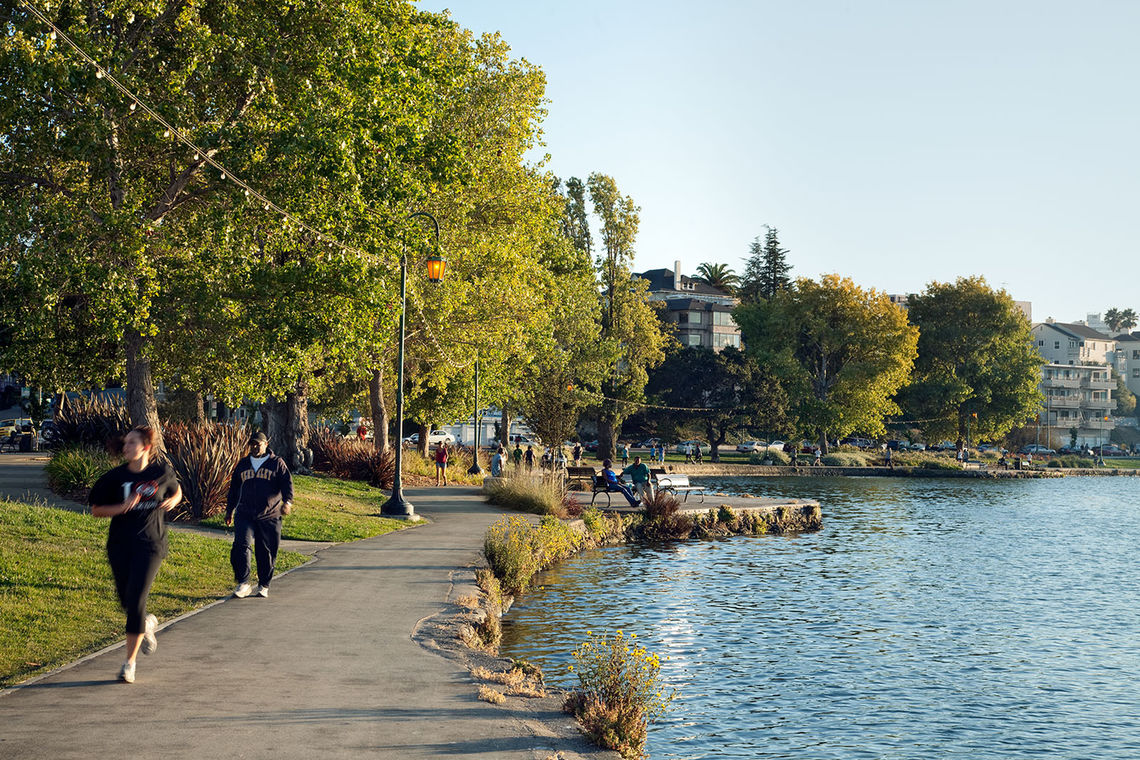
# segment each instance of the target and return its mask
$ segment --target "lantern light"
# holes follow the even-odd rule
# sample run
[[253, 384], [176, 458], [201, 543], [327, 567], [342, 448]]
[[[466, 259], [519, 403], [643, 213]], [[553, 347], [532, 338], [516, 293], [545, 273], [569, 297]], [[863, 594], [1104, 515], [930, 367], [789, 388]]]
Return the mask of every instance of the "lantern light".
[[443, 278], [446, 265], [446, 260], [437, 254], [430, 257], [427, 261], [427, 276], [429, 281], [433, 283], [439, 283]]

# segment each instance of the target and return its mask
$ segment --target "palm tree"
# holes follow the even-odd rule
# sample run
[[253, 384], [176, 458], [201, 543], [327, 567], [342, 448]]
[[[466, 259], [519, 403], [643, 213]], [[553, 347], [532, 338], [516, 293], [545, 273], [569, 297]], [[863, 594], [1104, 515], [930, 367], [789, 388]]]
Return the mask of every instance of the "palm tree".
[[1122, 311], [1116, 308], [1110, 308], [1104, 313], [1103, 320], [1111, 332], [1116, 333], [1122, 328]]
[[1131, 308], [1122, 310], [1119, 315], [1120, 321], [1120, 329], [1127, 331], [1138, 325], [1138, 317], [1136, 311]]
[[726, 265], [721, 263], [706, 263], [699, 264], [697, 271], [700, 279], [711, 286], [733, 294], [740, 281], [739, 277]]

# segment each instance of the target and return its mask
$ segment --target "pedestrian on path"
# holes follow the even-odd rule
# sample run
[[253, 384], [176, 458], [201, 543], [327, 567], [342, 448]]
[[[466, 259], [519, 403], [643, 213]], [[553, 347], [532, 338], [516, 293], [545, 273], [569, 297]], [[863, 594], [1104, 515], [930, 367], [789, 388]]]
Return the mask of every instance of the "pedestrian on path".
[[629, 457], [629, 449], [628, 445], [623, 443], [619, 443], [618, 447], [618, 451], [622, 464], [623, 468], [627, 466]]
[[633, 484], [633, 489], [637, 493], [639, 500], [643, 503], [653, 500], [653, 491], [650, 476], [650, 471], [647, 465], [643, 463], [640, 456], [635, 456], [633, 464], [623, 469], [622, 474], [629, 476]]
[[150, 427], [138, 427], [129, 432], [123, 441], [123, 454], [126, 462], [103, 475], [93, 486], [89, 499], [94, 517], [111, 517], [106, 548], [119, 600], [126, 613], [126, 659], [118, 675], [120, 681], [134, 684], [137, 654], [140, 650], [149, 655], [157, 649], [156, 635], [157, 617], [146, 612], [147, 597], [160, 566], [167, 553], [165, 513], [182, 501], [182, 491], [169, 464], [152, 461], [154, 432]]
[[525, 454], [525, 462], [528, 473], [532, 472], [535, 462], [535, 455], [532, 446], [528, 445]]
[[582, 453], [582, 447], [580, 442], [574, 445], [572, 452], [574, 466], [580, 466], [581, 459]]
[[515, 470], [518, 471], [521, 466], [523, 455], [521, 444], [516, 442], [516, 446], [512, 454], [512, 458]]
[[448, 448], [446, 442], [441, 442], [436, 449], [434, 455], [437, 482], [437, 486], [447, 486], [447, 468], [449, 456]]
[[245, 598], [253, 592], [250, 580], [250, 554], [252, 545], [256, 559], [258, 582], [255, 594], [266, 599], [274, 572], [275, 561], [281, 537], [283, 516], [290, 513], [294, 494], [291, 474], [284, 461], [269, 450], [266, 435], [258, 431], [252, 435], [249, 444], [250, 454], [239, 461], [232, 476], [227, 501], [225, 524], [234, 524], [234, 541], [231, 550], [231, 559], [236, 585], [233, 595], [238, 598]]
[[501, 445], [496, 451], [494, 456], [491, 461], [491, 473], [492, 477], [502, 477], [504, 464], [504, 457]]

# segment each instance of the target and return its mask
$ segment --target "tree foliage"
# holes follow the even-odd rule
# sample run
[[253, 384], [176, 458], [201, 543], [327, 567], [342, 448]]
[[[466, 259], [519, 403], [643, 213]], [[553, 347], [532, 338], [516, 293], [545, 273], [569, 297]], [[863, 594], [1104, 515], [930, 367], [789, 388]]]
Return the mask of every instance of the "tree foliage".
[[759, 429], [781, 434], [790, 427], [787, 417], [787, 397], [774, 374], [754, 358], [733, 347], [728, 347], [719, 353], [705, 347], [683, 347], [669, 353], [662, 365], [651, 373], [647, 391], [662, 404], [672, 408], [655, 412], [659, 416], [666, 416], [672, 421], [682, 421], [701, 425], [711, 448], [712, 461], [719, 461], [719, 447], [724, 445], [730, 432], [742, 428]]
[[1103, 320], [1112, 333], [1116, 333], [1129, 330], [1137, 325], [1137, 315], [1135, 310], [1131, 308], [1122, 309], [1116, 308], [1110, 308], [1104, 313]]
[[786, 262], [787, 250], [780, 246], [777, 229], [768, 227], [762, 245], [758, 237], [751, 243], [750, 253], [740, 287], [740, 299], [745, 302], [753, 302], [770, 299], [778, 292], [789, 288], [791, 265]]
[[917, 419], [928, 440], [965, 439], [968, 425], [971, 436], [978, 439], [998, 439], [1033, 416], [1040, 406], [1041, 396], [1037, 389], [1042, 361], [1033, 344], [1029, 321], [1006, 291], [995, 291], [980, 277], [969, 277], [950, 283], [931, 282], [923, 293], [909, 299], [909, 320], [919, 328], [918, 352], [912, 382], [899, 396], [908, 417]]
[[856, 286], [850, 279], [827, 274], [818, 282], [799, 278], [792, 288], [777, 291], [769, 300], [739, 306], [733, 314], [749, 352], [773, 370], [788, 394], [790, 406], [803, 431], [817, 436], [826, 453], [828, 438], [845, 436], [855, 432], [874, 435], [884, 432], [883, 419], [900, 411], [892, 397], [907, 382], [914, 362], [918, 331], [886, 295]]
[[706, 283], [727, 293], [734, 293], [740, 282], [740, 278], [726, 264], [705, 262], [698, 265], [697, 270], [700, 279]]

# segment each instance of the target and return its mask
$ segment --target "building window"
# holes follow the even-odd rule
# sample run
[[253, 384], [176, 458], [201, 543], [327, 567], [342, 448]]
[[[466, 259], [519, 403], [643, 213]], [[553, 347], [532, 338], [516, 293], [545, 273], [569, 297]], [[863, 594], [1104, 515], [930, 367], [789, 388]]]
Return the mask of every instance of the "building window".
[[701, 324], [702, 320], [700, 312], [688, 312], [689, 316], [689, 322], [692, 324]]
[[736, 325], [730, 313], [726, 312], [713, 312], [713, 324], [719, 326], [730, 326], [735, 327]]
[[1132, 353], [1132, 359], [1136, 360], [1140, 360], [1140, 350], [1133, 350]]
[[691, 333], [686, 336], [688, 346], [701, 346], [701, 334]]
[[1055, 341], [1054, 344], [1054, 349], [1060, 349], [1060, 341]]
[[1140, 378], [1140, 368], [1134, 368], [1132, 371], [1132, 376], [1135, 378]]
[[729, 346], [740, 348], [740, 336], [735, 334], [717, 333], [713, 335], [713, 348], [723, 348]]

